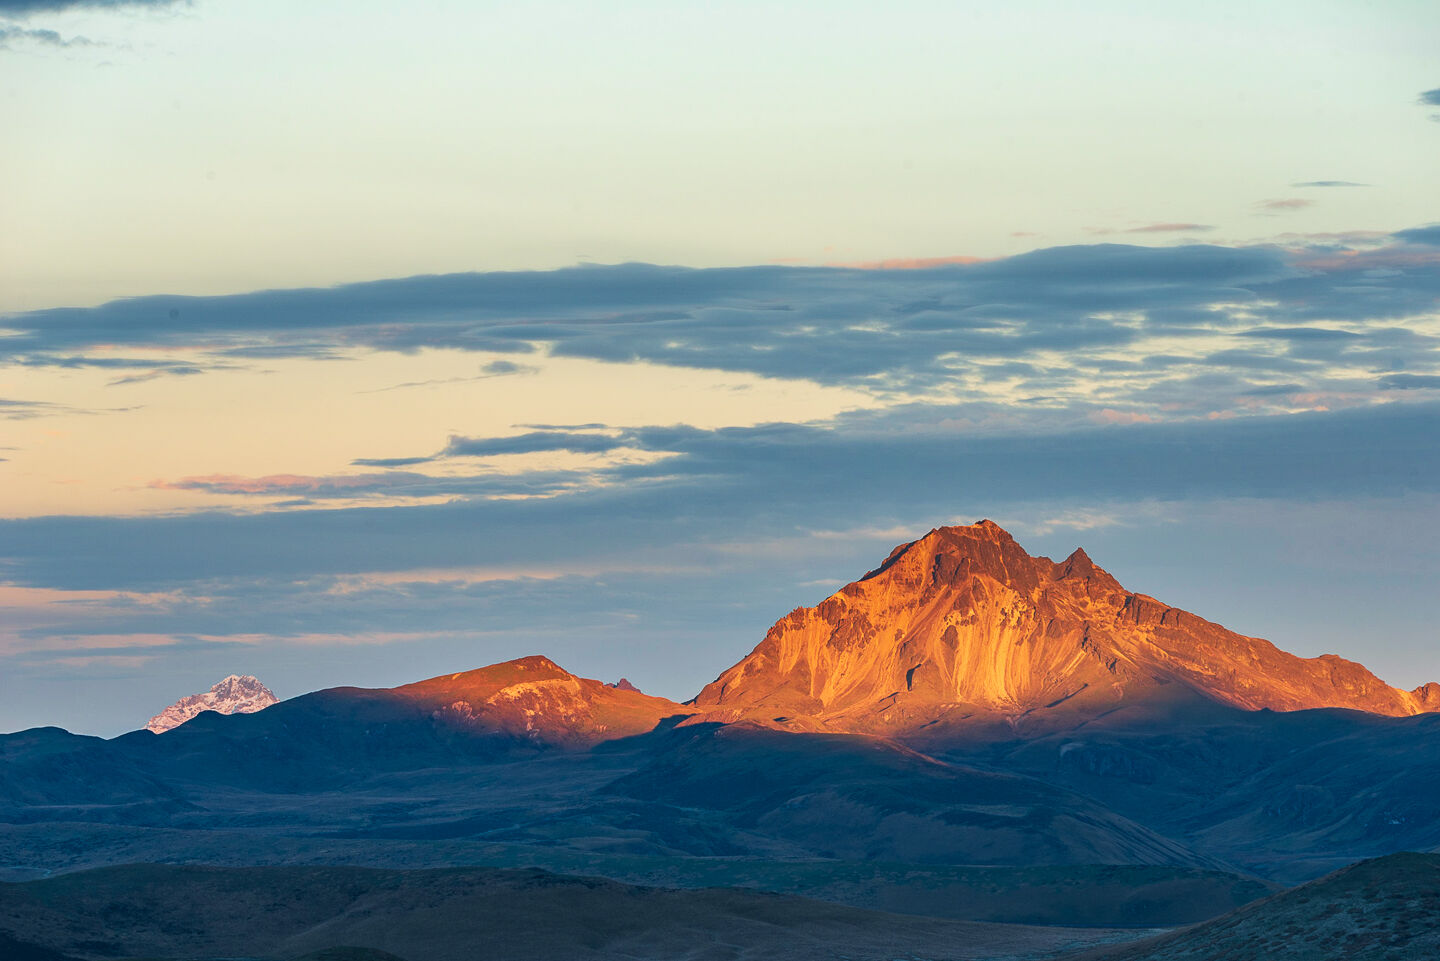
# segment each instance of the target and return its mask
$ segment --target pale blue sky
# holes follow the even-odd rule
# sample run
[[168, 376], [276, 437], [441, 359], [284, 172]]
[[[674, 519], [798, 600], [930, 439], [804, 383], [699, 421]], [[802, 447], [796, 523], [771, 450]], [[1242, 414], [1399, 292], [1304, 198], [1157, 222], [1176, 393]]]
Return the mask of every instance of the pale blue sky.
[[256, 673], [283, 697], [335, 684], [390, 685], [541, 651], [577, 671], [684, 699], [751, 648], [773, 620], [865, 572], [894, 546], [942, 523], [1000, 520], [1032, 551], [1061, 557], [1080, 544], [1127, 585], [1302, 654], [1342, 653], [1406, 688], [1440, 677], [1432, 595], [1440, 563], [1440, 227], [1440, 93], [1440, 9], [1429, 3], [558, 4], [0, 1], [0, 731], [47, 723], [112, 735], [230, 672]]
[[[1415, 97], [1435, 84], [1440, 7], [1426, 2], [1002, 3], [414, 3], [202, 0], [30, 15], [12, 27], [91, 41], [62, 48], [15, 35], [0, 56], [7, 147], [1, 154], [0, 310], [94, 303], [122, 294], [228, 292], [440, 271], [559, 267], [583, 260], [712, 265], [1003, 254], [1157, 224], [1201, 224], [1204, 238], [1239, 242], [1294, 231], [1391, 230], [1413, 225], [1435, 186], [1436, 133]], [[1366, 189], [1292, 188], [1309, 181], [1360, 181]], [[1309, 207], [1273, 210], [1255, 206], [1274, 199], [1312, 201]]]

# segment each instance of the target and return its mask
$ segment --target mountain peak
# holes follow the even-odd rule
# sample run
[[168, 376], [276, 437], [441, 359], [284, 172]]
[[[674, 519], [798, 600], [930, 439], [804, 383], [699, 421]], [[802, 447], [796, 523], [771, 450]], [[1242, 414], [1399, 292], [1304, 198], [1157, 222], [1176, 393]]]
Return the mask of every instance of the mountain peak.
[[608, 684], [572, 674], [544, 655], [532, 655], [464, 672], [439, 676], [392, 689], [393, 693], [421, 705], [436, 721], [455, 729], [470, 732], [502, 733], [537, 742], [580, 745], [647, 732], [667, 716], [692, 713], [690, 709], [663, 698], [646, 695], [627, 682]]
[[145, 728], [157, 734], [174, 728], [205, 711], [212, 711], [222, 714], [255, 713], [277, 702], [276, 696], [254, 676], [231, 674], [212, 686], [209, 691], [182, 698], [150, 719]]
[[1000, 526], [987, 519], [973, 525], [936, 528], [917, 540], [898, 546], [880, 566], [812, 608], [798, 609], [773, 626], [756, 650], [704, 689], [693, 702], [715, 720], [774, 720], [834, 730], [898, 732], [976, 716], [1013, 720], [1057, 711], [1095, 714], [1138, 699], [1173, 698], [1180, 689], [1235, 708], [1286, 710], [1342, 706], [1394, 716], [1440, 707], [1440, 688], [1396, 691], [1357, 664], [1339, 659], [1302, 659], [1124, 588], [1079, 548], [1061, 563], [1030, 555]]

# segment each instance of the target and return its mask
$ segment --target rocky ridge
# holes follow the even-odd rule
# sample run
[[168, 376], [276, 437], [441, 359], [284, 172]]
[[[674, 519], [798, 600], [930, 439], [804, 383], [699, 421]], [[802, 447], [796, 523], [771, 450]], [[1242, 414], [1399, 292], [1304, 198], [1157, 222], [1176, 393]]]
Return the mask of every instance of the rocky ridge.
[[693, 702], [703, 720], [730, 722], [745, 719], [805, 729], [895, 734], [981, 717], [1014, 719], [1039, 714], [1101, 713], [1124, 703], [1189, 696], [1245, 710], [1290, 711], [1313, 708], [1347, 708], [1396, 717], [1440, 710], [1440, 685], [1428, 684], [1409, 692], [1391, 687], [1360, 665], [1333, 655], [1305, 659], [1123, 587], [1079, 549], [1059, 563], [1030, 555], [1000, 526], [988, 520], [970, 526], [938, 528], [916, 541], [900, 546], [877, 568], [812, 608], [798, 608], [775, 624], [754, 651], [705, 687]]

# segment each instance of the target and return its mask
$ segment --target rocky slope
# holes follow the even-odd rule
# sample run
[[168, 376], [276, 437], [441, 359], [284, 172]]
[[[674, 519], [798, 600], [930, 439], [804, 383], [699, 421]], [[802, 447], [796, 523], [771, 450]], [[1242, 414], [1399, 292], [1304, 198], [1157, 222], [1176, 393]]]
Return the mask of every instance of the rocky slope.
[[217, 683], [207, 692], [184, 697], [150, 719], [145, 728], [157, 734], [173, 729], [205, 711], [213, 711], [220, 714], [255, 713], [277, 702], [276, 696], [254, 676], [232, 674]]
[[1257, 902], [1200, 925], [1125, 948], [1082, 954], [1086, 961], [1324, 961], [1328, 959], [1381, 959], [1385, 961], [1428, 961], [1440, 955], [1440, 926], [1435, 922], [1440, 908], [1440, 855], [1401, 853], [1349, 866], [1319, 880]]
[[915, 542], [899, 546], [881, 566], [813, 608], [797, 609], [773, 626], [756, 650], [705, 688], [694, 701], [702, 720], [729, 721], [748, 719], [814, 730], [902, 733], [978, 717], [1014, 721], [1034, 715], [1097, 714], [1134, 701], [1195, 698], [1246, 710], [1340, 707], [1399, 717], [1440, 709], [1440, 684], [1407, 691], [1391, 688], [1360, 665], [1332, 655], [1305, 659], [1283, 652], [1265, 640], [1244, 636], [1147, 596], [1128, 591], [1079, 549], [1061, 563], [1029, 555], [999, 525], [984, 520], [976, 525], [936, 529]]
[[610, 684], [573, 675], [544, 656], [534, 655], [466, 672], [440, 676], [393, 689], [393, 694], [431, 706], [433, 719], [449, 727], [507, 735], [554, 744], [584, 745], [652, 731], [663, 718], [690, 714], [694, 710], [664, 698], [645, 695], [627, 681]]

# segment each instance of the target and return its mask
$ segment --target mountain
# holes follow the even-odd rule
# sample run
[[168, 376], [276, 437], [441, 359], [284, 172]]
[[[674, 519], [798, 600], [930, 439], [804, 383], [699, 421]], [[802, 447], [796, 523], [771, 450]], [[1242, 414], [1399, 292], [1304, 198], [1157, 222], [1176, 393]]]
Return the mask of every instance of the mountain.
[[227, 715], [204, 713], [159, 737], [145, 731], [128, 733], [112, 742], [143, 770], [171, 781], [175, 779], [290, 791], [317, 790], [380, 772], [491, 762], [549, 752], [583, 750], [604, 741], [651, 732], [666, 718], [685, 718], [693, 709], [668, 700], [574, 676], [544, 656], [529, 656], [469, 671], [439, 676], [390, 689], [330, 688], [282, 701], [258, 713]]
[[275, 695], [254, 676], [232, 674], [212, 686], [208, 692], [186, 696], [150, 719], [145, 728], [157, 734], [173, 729], [205, 711], [213, 711], [223, 715], [258, 712], [279, 701]]
[[623, 679], [614, 685], [573, 675], [544, 656], [534, 655], [471, 671], [437, 677], [391, 689], [394, 695], [431, 707], [434, 720], [457, 729], [504, 735], [552, 744], [586, 746], [607, 740], [650, 732], [663, 718], [690, 714], [694, 710], [664, 698], [647, 695]]
[[1325, 959], [1381, 959], [1385, 961], [1430, 961], [1440, 955], [1440, 855], [1400, 853], [1352, 865], [1326, 877], [1254, 903], [1223, 916], [1182, 931], [1122, 948], [1083, 953], [1086, 961], [1321, 961]]
[[752, 720], [798, 729], [901, 734], [989, 720], [1021, 728], [1110, 712], [1123, 705], [1202, 702], [1250, 711], [1346, 708], [1395, 717], [1440, 710], [1440, 685], [1431, 683], [1409, 692], [1388, 686], [1360, 665], [1332, 655], [1304, 659], [1124, 588], [1079, 549], [1060, 563], [1027, 554], [1005, 530], [989, 520], [968, 526], [941, 528], [894, 550], [880, 566], [812, 608], [798, 608], [775, 624], [753, 652], [705, 687], [694, 700], [698, 721]]

